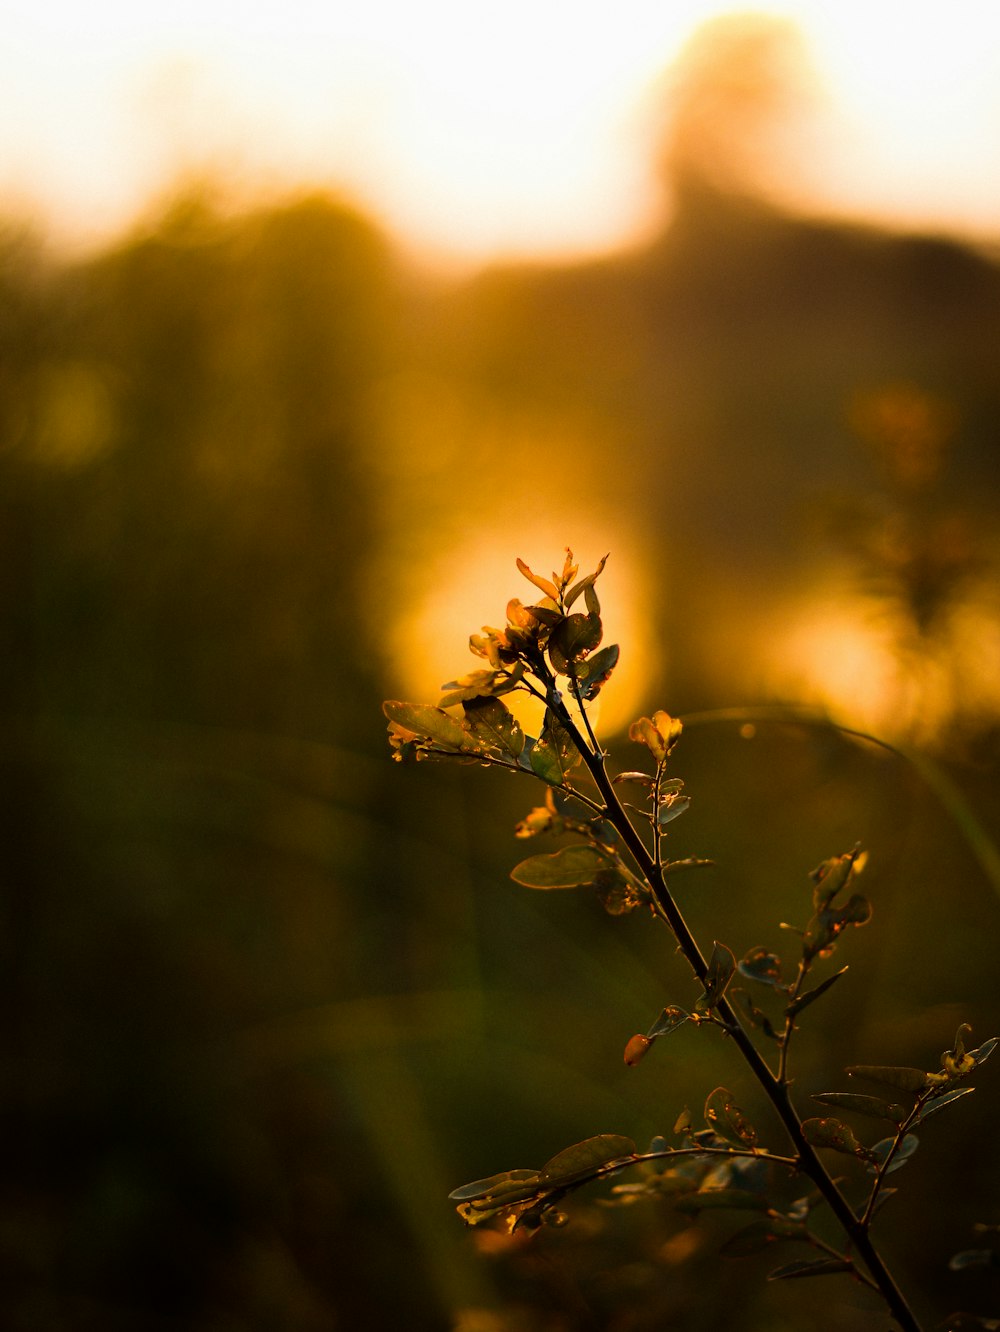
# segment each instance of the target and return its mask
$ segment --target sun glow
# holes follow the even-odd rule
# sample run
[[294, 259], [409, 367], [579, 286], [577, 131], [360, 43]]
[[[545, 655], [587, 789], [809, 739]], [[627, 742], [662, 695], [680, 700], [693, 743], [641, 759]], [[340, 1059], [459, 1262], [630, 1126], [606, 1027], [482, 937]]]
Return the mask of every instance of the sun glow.
[[922, 644], [919, 651], [906, 651], [896, 627], [878, 604], [860, 596], [834, 598], [811, 598], [798, 608], [788, 607], [782, 617], [783, 630], [776, 630], [769, 643], [764, 673], [775, 695], [819, 706], [836, 720], [890, 739], [925, 744], [939, 739], [948, 727], [979, 716], [994, 716], [1000, 708], [1000, 683], [994, 665], [1000, 658], [1000, 629], [987, 601], [956, 607], [941, 641]]
[[[411, 612], [404, 616], [389, 647], [394, 660], [392, 671], [407, 699], [436, 702], [444, 684], [484, 664], [468, 650], [469, 636], [487, 626], [500, 627], [506, 622], [505, 607], [513, 596], [528, 604], [541, 596], [515, 567], [510, 533], [497, 533], [470, 539], [459, 551], [440, 555], [421, 576], [428, 591], [414, 600]], [[652, 646], [641, 612], [644, 589], [638, 567], [619, 542], [596, 586], [601, 603], [605, 645], [620, 643], [623, 655], [609, 683], [587, 711], [592, 723], [605, 737], [625, 727], [644, 706], [639, 696], [646, 680]], [[561, 569], [563, 550], [548, 524], [519, 533], [518, 545], [528, 566], [547, 578], [555, 564]], [[539, 734], [543, 709], [541, 703], [522, 694], [508, 695], [504, 699], [532, 735]], [[596, 568], [601, 556], [593, 532], [573, 524], [581, 540], [572, 550], [582, 576]]]
[[[716, 0], [624, 0], [613, 12], [569, 6], [561, 0], [512, 0], [500, 11], [444, 0], [413, 7], [398, 0], [321, 7], [297, 0], [279, 8], [238, 6], [231, 0], [181, 0], [167, 9], [100, 0], [85, 7], [58, 0], [32, 5], [16, 0], [5, 10], [5, 39], [0, 56], [0, 184], [9, 198], [42, 207], [64, 235], [78, 239], [106, 235], [183, 171], [218, 177], [239, 193], [309, 182], [343, 190], [421, 250], [471, 258], [500, 253], [571, 254], [631, 241], [659, 222], [659, 188], [650, 164], [662, 126], [663, 73], [701, 23], [730, 9]], [[1000, 210], [1000, 10], [992, 0], [960, 0], [946, 8], [916, 0], [904, 10], [887, 0], [830, 5], [824, 0], [786, 0], [760, 11], [787, 17], [801, 29], [820, 93], [811, 151], [780, 186], [811, 206], [995, 233]]]

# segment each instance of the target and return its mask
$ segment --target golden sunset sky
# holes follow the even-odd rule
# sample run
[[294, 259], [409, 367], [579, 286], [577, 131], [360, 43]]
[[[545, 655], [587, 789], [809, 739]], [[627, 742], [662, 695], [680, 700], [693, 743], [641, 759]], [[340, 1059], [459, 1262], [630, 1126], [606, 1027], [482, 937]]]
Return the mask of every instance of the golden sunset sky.
[[[361, 203], [416, 252], [470, 262], [498, 256], [574, 256], [636, 240], [659, 221], [659, 192], [650, 164], [665, 97], [664, 73], [703, 21], [734, 10], [714, 0], [621, 0], [614, 6], [547, 0], [508, 0], [502, 7], [461, 0], [329, 0], [256, 4], [226, 0], [175, 0], [167, 7], [108, 0], [8, 0], [0, 49], [0, 185], [6, 213], [35, 214], [58, 239], [85, 244], [105, 239], [184, 174], [211, 175], [247, 198], [307, 182], [336, 190]], [[792, 203], [854, 216], [995, 237], [1000, 231], [1000, 7], [995, 0], [952, 0], [951, 4], [881, 0], [789, 0], [756, 10], [792, 19], [803, 35], [815, 96], [798, 161], [776, 189]]]

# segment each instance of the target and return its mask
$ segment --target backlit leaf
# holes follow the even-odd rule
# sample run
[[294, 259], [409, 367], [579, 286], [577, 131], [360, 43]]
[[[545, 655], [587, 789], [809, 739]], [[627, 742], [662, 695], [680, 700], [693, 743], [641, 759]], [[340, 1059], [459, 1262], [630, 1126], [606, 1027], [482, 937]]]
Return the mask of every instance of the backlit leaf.
[[438, 706], [442, 708], [452, 707], [468, 699], [494, 695], [498, 684], [506, 679], [500, 671], [483, 669], [471, 672], [441, 687], [446, 691], [439, 701]]
[[992, 1037], [976, 1049], [969, 1051], [970, 1055], [974, 1061], [975, 1066], [979, 1066], [987, 1060], [1000, 1042], [1000, 1037]]
[[846, 1070], [849, 1075], [854, 1076], [912, 1093], [920, 1092], [926, 1087], [928, 1075], [922, 1071], [911, 1067], [877, 1066], [860, 1065], [850, 1066]]
[[751, 949], [738, 964], [738, 969], [743, 976], [771, 987], [781, 987], [783, 983], [780, 958], [762, 946], [758, 946]]
[[[907, 1133], [893, 1155], [891, 1163], [886, 1169], [884, 1173], [892, 1173], [906, 1163], [918, 1148], [919, 1140], [915, 1135]], [[869, 1173], [876, 1173], [877, 1169], [887, 1160], [896, 1140], [894, 1137], [888, 1137], [873, 1145], [869, 1154], [872, 1159], [869, 1169]]]
[[687, 796], [669, 796], [661, 801], [657, 809], [657, 824], [662, 827], [686, 811], [690, 807], [691, 798]]
[[723, 995], [736, 969], [735, 958], [730, 948], [715, 940], [705, 979], [705, 993], [699, 1005], [711, 1009]]
[[388, 719], [421, 737], [427, 739], [448, 750], [469, 753], [482, 752], [484, 746], [472, 734], [465, 722], [437, 707], [390, 700], [383, 703], [383, 712]]
[[602, 870], [614, 866], [608, 857], [590, 845], [582, 843], [560, 849], [553, 853], [535, 855], [521, 862], [511, 872], [511, 877], [517, 882], [530, 888], [549, 889], [571, 888], [593, 883], [597, 874]]
[[818, 1117], [805, 1120], [802, 1125], [803, 1134], [811, 1145], [818, 1148], [827, 1148], [867, 1159], [870, 1155], [865, 1147], [858, 1141], [851, 1128], [835, 1118]]
[[565, 605], [569, 608], [588, 587], [592, 587], [604, 568], [608, 558], [606, 554], [600, 561], [596, 571], [592, 574], [586, 576], [570, 588], [565, 598]]
[[601, 904], [609, 915], [620, 916], [631, 912], [648, 900], [648, 895], [641, 883], [622, 866], [615, 864], [599, 870], [592, 883]]
[[618, 663], [620, 652], [618, 644], [612, 644], [591, 655], [581, 664], [577, 666], [576, 684], [580, 695], [586, 702], [596, 697]]
[[533, 573], [529, 567], [522, 559], [518, 558], [516, 562], [517, 567], [522, 574], [527, 579], [547, 596], [554, 600], [558, 600], [558, 590], [553, 582]]
[[570, 737], [549, 708], [546, 712], [540, 737], [529, 748], [529, 762], [532, 770], [550, 785], [562, 785], [581, 758]]
[[785, 1010], [785, 1016], [794, 1017], [823, 994], [844, 975], [849, 968], [845, 965], [841, 970], [829, 977], [819, 985], [799, 995]]
[[511, 1202], [515, 1197], [527, 1197], [536, 1192], [539, 1179], [539, 1171], [521, 1169], [503, 1172], [459, 1187], [451, 1192], [448, 1196], [451, 1201], [473, 1201], [481, 1199], [502, 1197]]
[[573, 614], [566, 617], [552, 632], [548, 641], [548, 654], [554, 670], [561, 675], [568, 674], [571, 664], [581, 661], [589, 652], [600, 644], [603, 634], [603, 627], [599, 616], [592, 614]]
[[553, 628], [561, 622], [564, 617], [562, 613], [552, 601], [532, 605], [526, 608], [534, 618], [549, 628]]
[[756, 1131], [743, 1114], [731, 1092], [723, 1087], [717, 1087], [707, 1098], [704, 1111], [705, 1121], [714, 1133], [737, 1146], [753, 1148], [757, 1140]]
[[803, 937], [803, 956], [807, 960], [831, 948], [847, 926], [862, 926], [871, 919], [872, 911], [871, 905], [862, 894], [854, 894], [843, 907], [837, 908], [830, 906], [824, 907], [810, 920]]
[[524, 747], [524, 734], [520, 725], [506, 706], [496, 698], [478, 698], [464, 703], [465, 717], [475, 739], [488, 747], [496, 749], [503, 754], [515, 759], [519, 757]]
[[961, 1087], [952, 1090], [939, 1097], [935, 1097], [927, 1101], [919, 1113], [912, 1122], [913, 1127], [923, 1123], [957, 1100], [972, 1093], [975, 1089], [971, 1087]]
[[631, 724], [628, 733], [630, 740], [647, 745], [657, 764], [664, 761], [679, 739], [682, 729], [682, 723], [663, 710], [657, 712], [650, 718], [643, 716]]
[[609, 1162], [636, 1155], [636, 1145], [631, 1139], [620, 1135], [603, 1134], [588, 1139], [561, 1151], [544, 1165], [540, 1173], [539, 1182], [547, 1187], [568, 1182], [582, 1175], [587, 1175]]
[[850, 879], [855, 866], [857, 851], [843, 855], [834, 857], [821, 863], [810, 875], [816, 886], [813, 893], [814, 908], [819, 912], [837, 895]]
[[515, 837], [523, 839], [549, 832], [558, 834], [562, 832], [565, 826], [564, 819], [551, 799], [552, 795], [552, 788], [548, 788], [546, 805], [534, 807], [515, 827]]
[[689, 857], [666, 862], [662, 867], [661, 876], [665, 881], [669, 875], [694, 868], [714, 867], [715, 862], [706, 858]]
[[690, 1020], [690, 1014], [678, 1007], [670, 1006], [663, 1009], [662, 1013], [646, 1034], [651, 1038], [657, 1038], [671, 1033], [679, 1027]]
[[885, 1120], [897, 1124], [901, 1124], [909, 1112], [908, 1108], [897, 1103], [891, 1103], [875, 1097], [851, 1093], [831, 1092], [815, 1094], [811, 1098], [822, 1104], [852, 1111], [873, 1118]]

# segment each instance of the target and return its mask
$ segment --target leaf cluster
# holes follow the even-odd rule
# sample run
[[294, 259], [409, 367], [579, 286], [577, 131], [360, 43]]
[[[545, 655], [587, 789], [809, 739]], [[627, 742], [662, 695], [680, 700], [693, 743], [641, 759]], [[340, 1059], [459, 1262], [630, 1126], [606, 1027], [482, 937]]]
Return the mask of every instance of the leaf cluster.
[[818, 1117], [805, 1120], [802, 1129], [809, 1143], [863, 1160], [874, 1179], [860, 1217], [865, 1224], [873, 1217], [885, 1177], [902, 1167], [914, 1155], [920, 1141], [912, 1131], [971, 1093], [974, 1088], [957, 1085], [986, 1061], [1000, 1041], [996, 1036], [972, 1051], [965, 1046], [972, 1029], [965, 1023], [958, 1028], [953, 1047], [942, 1054], [940, 1070], [929, 1072], [906, 1066], [853, 1065], [847, 1068], [848, 1075], [890, 1090], [892, 1098], [852, 1092], [826, 1092], [813, 1094], [813, 1099], [821, 1104], [892, 1125], [892, 1133], [867, 1146], [858, 1139], [850, 1127], [837, 1118]]
[[[866, 859], [859, 848], [825, 860], [811, 873], [811, 913], [803, 927], [782, 926], [799, 937], [799, 955], [787, 970], [780, 957], [762, 944], [749, 949], [741, 959], [719, 939], [706, 959], [687, 926], [670, 886], [677, 871], [711, 863], [697, 858], [669, 859], [664, 850], [668, 828], [691, 805], [682, 780], [668, 770], [683, 729], [681, 722], [662, 709], [631, 724], [629, 738], [647, 750], [654, 770], [610, 773], [586, 711], [618, 663], [619, 647], [601, 647], [603, 630], [595, 585], [608, 557], [582, 579], [568, 549], [562, 571], [548, 580], [518, 560], [519, 571], [543, 596], [532, 604], [510, 600], [503, 629], [486, 626], [468, 644], [486, 666], [448, 683], [437, 706], [390, 701], [383, 705], [396, 760], [446, 759], [495, 766], [541, 779], [545, 796], [515, 827], [516, 838], [559, 837], [565, 844], [527, 857], [511, 871], [516, 883], [538, 891], [591, 888], [610, 915], [621, 915], [643, 906], [669, 927], [702, 992], [690, 1007], [668, 1003], [644, 1032], [633, 1035], [625, 1045], [625, 1064], [637, 1066], [657, 1041], [689, 1026], [720, 1030], [744, 1056], [792, 1146], [790, 1155], [769, 1150], [729, 1089], [717, 1086], [704, 1101], [702, 1129], [683, 1111], [674, 1127], [680, 1146], [658, 1137], [643, 1154], [629, 1137], [604, 1133], [564, 1149], [538, 1170], [512, 1169], [463, 1186], [450, 1195], [468, 1225], [498, 1222], [510, 1232], [564, 1224], [563, 1199], [587, 1184], [638, 1169], [639, 1182], [614, 1185], [607, 1203], [618, 1205], [656, 1198], [693, 1217], [710, 1208], [753, 1212], [754, 1219], [727, 1239], [722, 1251], [731, 1256], [754, 1253], [781, 1241], [803, 1242], [815, 1252], [771, 1271], [773, 1281], [845, 1273], [879, 1293], [898, 1324], [908, 1332], [919, 1327], [868, 1234], [876, 1211], [895, 1192], [883, 1183], [913, 1156], [919, 1141], [914, 1130], [972, 1092], [961, 1083], [991, 1055], [1000, 1037], [969, 1050], [966, 1024], [932, 1073], [909, 1067], [854, 1065], [847, 1074], [878, 1086], [882, 1092], [823, 1091], [812, 1098], [825, 1109], [889, 1125], [891, 1131], [874, 1141], [832, 1113], [801, 1118], [790, 1097], [789, 1051], [801, 1014], [842, 979], [848, 967], [817, 977], [816, 967], [831, 957], [846, 931], [868, 924], [873, 908], [855, 886]], [[819, 1153], [851, 1157], [862, 1165], [863, 1195], [852, 1204]], [[539, 735], [527, 735], [502, 697], [520, 690], [545, 702]], [[813, 1230], [809, 1216], [821, 1205], [831, 1209], [847, 1241], [838, 1249]], [[769, 1063], [756, 1044], [760, 1037], [777, 1062]], [[815, 1187], [802, 1194], [803, 1175]]]

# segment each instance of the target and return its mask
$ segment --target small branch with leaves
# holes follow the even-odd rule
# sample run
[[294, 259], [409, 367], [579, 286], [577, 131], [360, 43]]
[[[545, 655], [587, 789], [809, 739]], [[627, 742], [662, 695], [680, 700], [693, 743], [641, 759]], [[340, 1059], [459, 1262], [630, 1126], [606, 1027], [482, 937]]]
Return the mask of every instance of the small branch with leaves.
[[[673, 890], [676, 875], [712, 863], [699, 858], [670, 859], [666, 844], [671, 825], [690, 805], [683, 781], [669, 770], [683, 724], [663, 710], [633, 722], [628, 737], [648, 750], [653, 769], [611, 773], [588, 711], [619, 663], [619, 646], [604, 646], [597, 582], [607, 559], [582, 578], [569, 550], [561, 572], [547, 579], [517, 560], [518, 569], [541, 595], [534, 603], [508, 602], [505, 625], [471, 635], [469, 646], [484, 666], [447, 684], [438, 706], [391, 701], [384, 704], [394, 757], [401, 761], [449, 760], [498, 767], [543, 781], [546, 794], [514, 830], [520, 840], [546, 834], [570, 839], [559, 850], [529, 856], [511, 871], [515, 882], [537, 890], [590, 888], [612, 917], [643, 909], [668, 927], [703, 992], [689, 1009], [668, 1003], [646, 1031], [627, 1040], [624, 1062], [635, 1067], [658, 1042], [687, 1024], [723, 1030], [768, 1098], [788, 1144], [778, 1153], [765, 1148], [730, 1090], [719, 1086], [707, 1096], [699, 1129], [685, 1109], [674, 1124], [675, 1146], [659, 1137], [642, 1153], [630, 1138], [603, 1133], [563, 1150], [539, 1170], [515, 1169], [458, 1188], [451, 1196], [468, 1225], [496, 1221], [512, 1232], [566, 1223], [562, 1202], [585, 1185], [635, 1170], [640, 1180], [612, 1185], [609, 1204], [656, 1198], [691, 1216], [712, 1208], [754, 1214], [723, 1246], [730, 1255], [753, 1253], [778, 1241], [803, 1243], [814, 1252], [772, 1270], [772, 1281], [844, 1273], [879, 1294], [903, 1332], [920, 1332], [918, 1322], [871, 1237], [873, 1219], [896, 1190], [884, 1187], [887, 1176], [905, 1165], [919, 1144], [914, 1129], [972, 1092], [962, 1084], [995, 1049], [997, 1037], [969, 1050], [965, 1024], [933, 1073], [911, 1068], [854, 1066], [848, 1075], [889, 1089], [893, 1099], [856, 1092], [823, 1092], [812, 1098], [821, 1105], [892, 1125], [890, 1134], [867, 1146], [838, 1117], [801, 1117], [790, 1096], [790, 1051], [803, 1013], [845, 975], [847, 966], [818, 979], [814, 969], [831, 957], [846, 931], [868, 924], [872, 905], [855, 887], [866, 857], [859, 847], [825, 861], [812, 872], [811, 915], [801, 928], [785, 926], [799, 937], [799, 954], [788, 980], [780, 957], [761, 946], [753, 947], [738, 961], [731, 948], [717, 940], [706, 958], [686, 922]], [[529, 694], [546, 707], [538, 736], [528, 735], [503, 699], [515, 693]], [[827, 1167], [827, 1155], [855, 1158], [864, 1186], [842, 1184]], [[844, 1234], [839, 1247], [822, 1238], [811, 1225], [811, 1214], [825, 1206]]]

